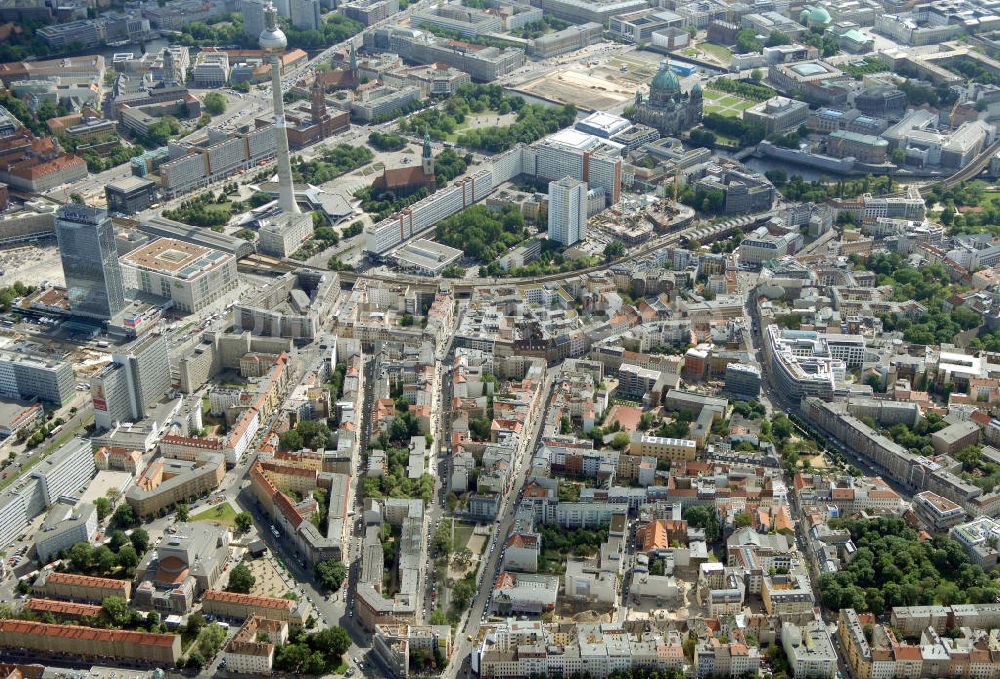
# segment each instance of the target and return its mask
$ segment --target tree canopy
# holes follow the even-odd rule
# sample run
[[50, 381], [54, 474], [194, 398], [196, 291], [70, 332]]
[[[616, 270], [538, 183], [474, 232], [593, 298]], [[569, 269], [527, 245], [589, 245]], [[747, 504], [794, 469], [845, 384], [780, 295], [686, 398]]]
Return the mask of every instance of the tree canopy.
[[505, 252], [530, 237], [530, 233], [517, 206], [507, 206], [499, 212], [491, 210], [482, 205], [474, 205], [440, 222], [435, 227], [436, 240], [450, 246], [461, 249], [469, 257], [488, 264]]
[[972, 563], [959, 543], [946, 535], [940, 534], [925, 542], [898, 517], [881, 517], [869, 520], [840, 519], [831, 521], [831, 527], [847, 529], [858, 549], [850, 563], [836, 573], [821, 576], [819, 584], [823, 606], [834, 609], [850, 607], [862, 612], [870, 611], [879, 614], [895, 606], [944, 605], [993, 602], [1000, 594], [1000, 582], [987, 576], [979, 566]]
[[245, 563], [241, 562], [234, 567], [231, 572], [226, 590], [232, 592], [247, 594], [251, 591], [256, 582], [256, 578]]

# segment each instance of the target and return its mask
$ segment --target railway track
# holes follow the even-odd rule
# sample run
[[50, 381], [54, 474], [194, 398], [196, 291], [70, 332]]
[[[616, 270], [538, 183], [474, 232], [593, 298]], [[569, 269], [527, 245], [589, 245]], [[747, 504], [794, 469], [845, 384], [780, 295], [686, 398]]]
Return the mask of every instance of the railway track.
[[[603, 271], [617, 264], [639, 259], [664, 247], [678, 244], [685, 238], [697, 234], [702, 238], [706, 237], [719, 238], [730, 234], [740, 228], [754, 224], [768, 217], [770, 213], [763, 216], [738, 218], [715, 225], [693, 224], [683, 229], [662, 235], [643, 244], [632, 250], [624, 256], [613, 261], [571, 271], [534, 277], [488, 278], [458, 279], [450, 281], [452, 289], [459, 293], [468, 293], [475, 287], [547, 283], [562, 281], [582, 275]], [[442, 279], [394, 274], [376, 274], [349, 272], [340, 272], [341, 284], [353, 284], [362, 279], [392, 283], [401, 283], [420, 286], [439, 286]]]

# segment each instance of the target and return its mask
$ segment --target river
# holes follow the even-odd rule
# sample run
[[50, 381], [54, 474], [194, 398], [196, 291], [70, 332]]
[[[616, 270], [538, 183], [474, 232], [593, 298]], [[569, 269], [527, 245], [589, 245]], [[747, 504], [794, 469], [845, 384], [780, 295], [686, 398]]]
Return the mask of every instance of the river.
[[835, 181], [842, 176], [833, 174], [825, 174], [814, 168], [802, 165], [789, 163], [769, 158], [759, 158], [751, 155], [742, 162], [745, 166], [755, 171], [763, 173], [773, 170], [782, 170], [790, 177], [797, 174], [807, 181], [819, 180]]

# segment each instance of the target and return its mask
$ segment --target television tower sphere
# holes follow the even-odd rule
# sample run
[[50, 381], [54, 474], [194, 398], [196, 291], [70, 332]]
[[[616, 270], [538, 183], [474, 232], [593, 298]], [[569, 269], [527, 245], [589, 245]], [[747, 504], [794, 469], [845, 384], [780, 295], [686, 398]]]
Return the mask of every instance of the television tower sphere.
[[287, 38], [281, 29], [277, 27], [276, 17], [277, 13], [276, 9], [272, 3], [268, 3], [265, 9], [265, 27], [259, 36], [259, 45], [262, 50], [269, 53], [274, 54], [282, 52], [287, 48]]

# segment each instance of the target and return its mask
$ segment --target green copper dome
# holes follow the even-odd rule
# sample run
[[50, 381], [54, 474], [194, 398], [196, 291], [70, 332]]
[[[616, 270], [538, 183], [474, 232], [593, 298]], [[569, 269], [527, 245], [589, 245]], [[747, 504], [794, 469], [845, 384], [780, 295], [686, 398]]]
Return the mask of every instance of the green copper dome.
[[669, 68], [667, 61], [665, 60], [660, 63], [660, 67], [657, 73], [652, 80], [650, 87], [651, 92], [655, 91], [668, 92], [680, 92], [680, 84], [678, 78]]
[[809, 25], [824, 25], [829, 24], [832, 20], [830, 13], [823, 6], [807, 6], [801, 14], [801, 20]]

